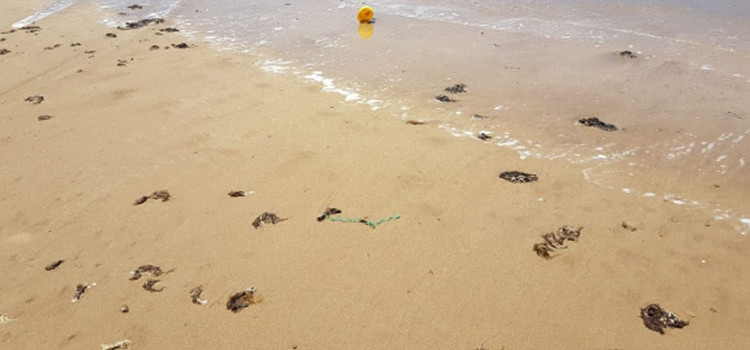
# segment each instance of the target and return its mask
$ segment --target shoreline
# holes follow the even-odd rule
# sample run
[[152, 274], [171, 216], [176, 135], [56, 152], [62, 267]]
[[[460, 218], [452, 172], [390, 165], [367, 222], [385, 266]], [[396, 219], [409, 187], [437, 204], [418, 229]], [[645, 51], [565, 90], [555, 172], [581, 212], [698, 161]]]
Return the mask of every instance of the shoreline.
[[[0, 343], [10, 348], [88, 349], [129, 338], [135, 348], [355, 348], [536, 349], [554, 344], [560, 349], [665, 347], [742, 349], [748, 338], [742, 321], [750, 315], [744, 295], [750, 286], [746, 272], [748, 241], [728, 221], [714, 221], [710, 213], [593, 186], [582, 178], [583, 165], [532, 158], [522, 159], [506, 149], [450, 137], [434, 125], [410, 125], [368, 105], [348, 104], [334, 94], [321, 94], [318, 85], [300, 84], [297, 77], [265, 73], [257, 67], [258, 57], [211, 50], [205, 42], [189, 42], [174, 34], [154, 35], [171, 23], [124, 32], [95, 23], [92, 7], [78, 4], [38, 23], [40, 32], [3, 34], [12, 53], [0, 57], [0, 100], [6, 109], [0, 122], [1, 183], [6, 190], [0, 197], [0, 240], [8, 253], [0, 263], [7, 276], [0, 288], [0, 312], [14, 320], [0, 326]], [[644, 327], [638, 309], [657, 302], [691, 322], [685, 329], [671, 329], [663, 336]], [[547, 261], [531, 251], [542, 235], [565, 225], [583, 226], [581, 237]], [[146, 263], [174, 271], [159, 277], [163, 292], [146, 292], [128, 273]], [[372, 228], [361, 224], [313, 220], [327, 207], [341, 208], [343, 217], [375, 220], [399, 213], [400, 218]], [[261, 301], [235, 314], [224, 308], [230, 294], [255, 286]], [[501, 172], [513, 170], [537, 173], [539, 182], [514, 185], [497, 177]], [[263, 212], [273, 212], [288, 220], [254, 229], [251, 222]], [[151, 200], [136, 206], [133, 201], [156, 190], [168, 190], [172, 197], [166, 202]], [[77, 284], [97, 282], [77, 303], [70, 303]], [[200, 284], [207, 305], [193, 305], [188, 292]], [[226, 196], [235, 189], [254, 193], [240, 199]], [[23, 100], [38, 93], [46, 99], [37, 105]], [[58, 258], [66, 261], [51, 272], [43, 268]], [[692, 181], [672, 175], [675, 187]], [[188, 42], [186, 50], [171, 46]]]

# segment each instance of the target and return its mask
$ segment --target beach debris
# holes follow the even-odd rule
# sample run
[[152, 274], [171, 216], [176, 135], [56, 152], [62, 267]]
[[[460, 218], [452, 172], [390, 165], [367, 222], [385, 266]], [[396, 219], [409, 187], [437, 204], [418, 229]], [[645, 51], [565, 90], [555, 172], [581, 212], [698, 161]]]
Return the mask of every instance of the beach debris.
[[595, 127], [605, 131], [615, 131], [618, 129], [615, 125], [604, 122], [595, 117], [591, 118], [587, 118], [579, 119], [578, 122], [583, 125], [591, 127]]
[[561, 226], [557, 232], [550, 232], [541, 236], [544, 240], [544, 242], [534, 244], [533, 249], [537, 254], [539, 256], [546, 259], [551, 259], [553, 256], [549, 253], [559, 249], [568, 249], [565, 245], [565, 241], [572, 241], [577, 242], [583, 228], [581, 227], [576, 228], [569, 226]]
[[639, 57], [631, 51], [627, 50], [622, 51], [618, 52], [618, 54], [620, 57], [632, 59]]
[[321, 222], [327, 218], [331, 215], [339, 214], [343, 212], [339, 209], [330, 207], [326, 209], [324, 213], [317, 217], [317, 222]]
[[43, 102], [45, 98], [41, 95], [34, 95], [26, 98], [24, 101], [29, 102], [33, 104], [39, 104]]
[[2, 42], [6, 41], [6, 38], [2, 37], [1, 39], [0, 37], [0, 42]]
[[106, 32], [105, 37], [111, 38], [115, 38], [118, 36], [114, 33], [109, 32], [111, 33], [107, 33]]
[[11, 29], [11, 30], [0, 32], [0, 34], [11, 34], [16, 32], [16, 30], [15, 29]]
[[0, 314], [0, 324], [7, 324], [13, 321], [15, 320], [11, 318], [8, 315], [4, 314]]
[[130, 310], [129, 309], [128, 305], [122, 305], [120, 309], [121, 313], [129, 313]]
[[11, 53], [11, 51], [7, 49], [3, 48], [4, 49], [0, 49], [0, 55], [5, 55], [9, 53]]
[[129, 60], [124, 60], [118, 59], [117, 66], [119, 67], [123, 67], [127, 65], [128, 61]]
[[174, 271], [174, 269], [165, 272], [158, 266], [147, 264], [148, 265], [143, 265], [137, 268], [136, 270], [130, 271], [131, 276], [130, 279], [132, 281], [140, 279], [144, 274], [148, 274], [154, 277], [157, 277], [164, 274]]
[[406, 124], [413, 125], [422, 125], [426, 123], [422, 121], [420, 121], [412, 120], [408, 120], [407, 119]]
[[162, 280], [156, 279], [148, 279], [147, 282], [142, 285], [143, 289], [144, 289], [150, 292], [160, 292], [164, 290], [164, 287], [163, 287], [159, 289], [154, 288], [155, 284], [159, 283]]
[[638, 229], [637, 225], [629, 222], [624, 221], [621, 223], [621, 227], [631, 232], [634, 232], [638, 230]]
[[41, 115], [37, 117], [38, 122], [39, 121], [44, 121], [49, 120], [53, 118], [53, 116], [47, 115]]
[[439, 95], [435, 97], [436, 100], [442, 102], [447, 103], [452, 102], [456, 102], [456, 100], [452, 99], [449, 97], [445, 95]]
[[477, 114], [473, 114], [471, 118], [475, 120], [482, 120], [489, 119], [489, 117], [484, 115]]
[[131, 344], [132, 346], [132, 341], [128, 339], [124, 339], [124, 340], [119, 341], [112, 344], [101, 344], [101, 350], [112, 350], [127, 349]]
[[44, 47], [44, 50], [53, 50], [61, 46], [59, 45], [61, 44], [54, 44], [56, 45]]
[[227, 193], [227, 195], [231, 197], [245, 197], [254, 193], [254, 191], [246, 191], [238, 190], [234, 190]]
[[369, 220], [365, 217], [366, 218], [344, 218], [337, 216], [328, 216], [329, 220], [333, 222], [357, 223], [361, 223], [374, 229], [381, 224], [395, 220], [400, 219], [400, 214], [396, 214], [385, 218], [380, 219], [376, 221]]
[[129, 30], [138, 29], [151, 24], [160, 24], [165, 22], [165, 20], [161, 18], [148, 18], [133, 22], [126, 22], [124, 26], [118, 26], [117, 29], [122, 30]]
[[236, 293], [230, 297], [226, 305], [227, 309], [235, 313], [236, 313], [249, 306], [249, 305], [256, 304], [260, 301], [255, 299], [256, 288], [251, 286], [243, 291]]
[[87, 290], [96, 286], [96, 282], [92, 283], [78, 284], [76, 287], [76, 291], [72, 300], [72, 303], [75, 303], [79, 301]]
[[51, 271], [54, 270], [62, 264], [65, 260], [58, 260], [56, 261], [51, 263], [46, 266], [45, 265], [45, 270], [47, 271]]
[[640, 310], [643, 322], [646, 327], [651, 330], [665, 335], [664, 331], [667, 327], [672, 328], [683, 328], [690, 323], [679, 319], [677, 315], [670, 311], [664, 309], [658, 304], [651, 304]]
[[151, 51], [160, 49], [161, 48], [157, 45], [152, 45], [149, 50], [151, 50]]
[[492, 138], [492, 137], [489, 133], [489, 132], [484, 131], [480, 131], [477, 136], [480, 140], [485, 141]]
[[[20, 31], [24, 31], [27, 33], [35, 33], [41, 30], [41, 27], [34, 25], [27, 25], [29, 26], [24, 26], [20, 28], [17, 29]], [[12, 30], [11, 33], [15, 31], [16, 30]]]
[[534, 182], [538, 181], [538, 175], [519, 171], [505, 171], [498, 176], [503, 179], [512, 183], [525, 183]]
[[445, 91], [451, 93], [455, 94], [458, 93], [466, 93], [466, 85], [462, 83], [458, 83], [450, 87], [445, 88]]
[[199, 305], [205, 305], [207, 302], [207, 300], [200, 297], [202, 292], [203, 292], [204, 288], [202, 285], [199, 285], [190, 290], [189, 294], [191, 298], [193, 303]]
[[70, 44], [70, 47], [77, 47], [83, 45], [79, 42], [74, 42]]
[[163, 203], [164, 202], [168, 201], [171, 197], [171, 196], [167, 190], [159, 190], [155, 191], [151, 194], [147, 196], [143, 196], [137, 199], [134, 203], [134, 205], [140, 205], [144, 203], [148, 200], [150, 199], [154, 200], [161, 199]]
[[138, 10], [143, 8], [143, 6], [139, 4], [134, 4], [127, 7], [127, 8], [131, 10]]
[[172, 27], [166, 27], [168, 28], [163, 28], [158, 31], [163, 32], [169, 32], [167, 33], [179, 32], [179, 29]]
[[174, 48], [181, 49], [185, 49], [189, 48], [189, 45], [183, 42], [184, 43], [176, 44], [172, 44], [170, 45]]
[[370, 23], [373, 19], [374, 14], [374, 10], [369, 6], [362, 6], [358, 11], [357, 18], [359, 23]]
[[263, 224], [274, 224], [274, 225], [279, 222], [287, 220], [286, 218], [281, 218], [276, 215], [277, 214], [266, 212], [265, 212], [261, 214], [253, 221], [252, 226], [257, 229], [258, 228]]
[[85, 53], [83, 54], [93, 54], [97, 51], [95, 50], [88, 50], [83, 52]]

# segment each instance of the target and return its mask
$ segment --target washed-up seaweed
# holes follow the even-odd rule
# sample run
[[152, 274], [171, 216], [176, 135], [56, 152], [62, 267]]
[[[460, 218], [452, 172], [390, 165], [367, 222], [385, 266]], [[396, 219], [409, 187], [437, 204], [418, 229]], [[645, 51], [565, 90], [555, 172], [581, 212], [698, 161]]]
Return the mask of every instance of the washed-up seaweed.
[[667, 327], [672, 328], [683, 328], [690, 323], [679, 319], [678, 316], [671, 312], [662, 308], [657, 304], [651, 304], [646, 307], [641, 309], [641, 314], [640, 316], [643, 320], [644, 325], [651, 330], [665, 335], [664, 331]]
[[34, 25], [27, 25], [29, 26], [24, 26], [20, 28], [17, 30], [24, 31], [27, 33], [35, 33], [41, 30], [41, 27]]
[[114, 33], [107, 33], [106, 32], [105, 37], [110, 38], [115, 38], [118, 36]]
[[56, 45], [44, 47], [44, 50], [53, 50], [61, 46], [60, 44], [54, 44]]
[[33, 95], [33, 96], [26, 97], [24, 101], [29, 102], [33, 104], [39, 104], [43, 102], [45, 98], [41, 95]]
[[489, 133], [482, 131], [480, 132], [479, 132], [478, 136], [477, 136], [480, 140], [485, 141], [492, 138], [492, 137]]
[[161, 48], [157, 45], [152, 45], [149, 50], [151, 50], [151, 51], [160, 49]]
[[449, 97], [445, 95], [439, 95], [434, 98], [438, 101], [447, 103], [450, 102], [456, 102], [456, 100]]
[[477, 114], [473, 114], [471, 118], [475, 120], [482, 120], [489, 119], [489, 117], [484, 115]]
[[62, 264], [65, 260], [57, 260], [45, 266], [45, 270], [47, 271], [51, 271], [54, 270]]
[[4, 49], [0, 49], [0, 55], [5, 55], [9, 53], [11, 53], [11, 51], [7, 49], [3, 48]]
[[71, 47], [77, 47], [82, 45], [82, 44], [78, 42], [73, 42], [75, 43], [71, 43], [70, 46]]
[[191, 298], [193, 303], [199, 305], [205, 305], [207, 302], [207, 300], [200, 297], [203, 291], [204, 287], [201, 285], [199, 285], [190, 290], [189, 294]]
[[285, 218], [281, 218], [276, 215], [277, 214], [266, 212], [265, 212], [261, 214], [253, 221], [252, 226], [257, 229], [258, 228], [263, 224], [275, 224], [279, 222], [284, 221], [287, 219]]
[[588, 118], [579, 119], [578, 122], [583, 125], [600, 129], [606, 131], [615, 131], [619, 129], [615, 125], [604, 122], [600, 120], [596, 117]]
[[466, 85], [462, 83], [458, 83], [450, 87], [445, 88], [445, 91], [448, 92], [455, 94], [458, 93], [464, 93], [466, 92], [465, 87], [466, 89]]
[[138, 10], [143, 8], [143, 6], [138, 4], [134, 4], [127, 7], [127, 8], [131, 10]]
[[143, 196], [137, 199], [134, 203], [134, 205], [139, 205], [144, 203], [148, 200], [150, 199], [154, 200], [161, 199], [162, 203], [168, 201], [171, 197], [171, 196], [167, 190], [158, 190], [147, 196]]
[[174, 270], [170, 270], [165, 273], [161, 268], [161, 267], [148, 264], [149, 265], [143, 265], [134, 270], [130, 272], [132, 276], [130, 278], [132, 281], [140, 279], [144, 274], [149, 274], [154, 277], [156, 277], [170, 272]]
[[179, 32], [179, 29], [171, 27], [166, 27], [168, 28], [164, 28], [160, 29], [160, 32], [169, 32], [167, 33]]
[[151, 24], [160, 24], [165, 22], [165, 20], [161, 18], [148, 18], [137, 21], [133, 22], [126, 22], [124, 26], [118, 26], [117, 29], [122, 30], [129, 30], [138, 29]]
[[86, 283], [84, 284], [78, 284], [76, 287], [76, 291], [72, 300], [73, 304], [80, 300], [85, 292], [89, 289], [97, 285], [95, 284], [97, 283]]
[[633, 53], [634, 52], [628, 50], [624, 50], [624, 51], [617, 52], [620, 57], [633, 59], [639, 57]]
[[37, 117], [38, 122], [39, 121], [45, 121], [49, 120], [53, 118], [53, 116], [49, 115], [41, 115]]
[[114, 350], [127, 349], [131, 344], [132, 346], [132, 341], [128, 339], [124, 339], [124, 340], [119, 341], [112, 344], [101, 344], [101, 349], [104, 350]]
[[412, 120], [408, 120], [407, 119], [406, 124], [413, 125], [421, 125], [425, 124], [425, 123], [421, 121]]
[[142, 285], [143, 289], [144, 289], [150, 292], [160, 292], [164, 290], [164, 287], [158, 289], [154, 286], [162, 280], [156, 279], [148, 279], [147, 282]]
[[189, 45], [185, 43], [181, 43], [179, 44], [172, 44], [170, 45], [174, 48], [181, 49], [185, 49], [189, 48]]
[[250, 305], [258, 303], [255, 297], [256, 289], [255, 287], [250, 287], [245, 290], [237, 293], [236, 293], [230, 297], [226, 305], [227, 309], [235, 313], [236, 313], [249, 306]]
[[341, 209], [335, 208], [330, 207], [326, 209], [324, 213], [317, 217], [317, 221], [320, 222], [324, 221], [327, 218], [331, 215], [334, 215], [342, 213]]
[[583, 228], [583, 227], [576, 228], [569, 226], [563, 226], [559, 228], [557, 232], [553, 232], [547, 233], [541, 236], [544, 241], [533, 245], [533, 250], [539, 256], [546, 259], [550, 259], [553, 257], [551, 253], [556, 250], [563, 249], [568, 249], [565, 245], [567, 241], [577, 242]]
[[538, 181], [538, 176], [535, 174], [527, 173], [519, 171], [508, 171], [502, 172], [499, 176], [500, 178], [513, 183], [525, 183], [534, 182]]

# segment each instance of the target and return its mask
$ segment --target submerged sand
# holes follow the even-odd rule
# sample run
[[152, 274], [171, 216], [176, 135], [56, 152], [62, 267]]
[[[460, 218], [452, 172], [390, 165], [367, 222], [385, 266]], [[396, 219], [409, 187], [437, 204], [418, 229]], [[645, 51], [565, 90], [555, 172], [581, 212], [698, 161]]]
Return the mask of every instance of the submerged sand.
[[[0, 344], [6, 349], [93, 349], [128, 338], [133, 349], [224, 348], [271, 349], [661, 349], [744, 349], [750, 341], [747, 323], [750, 318], [748, 237], [738, 234], [733, 223], [713, 220], [711, 213], [657, 199], [648, 201], [587, 183], [578, 164], [535, 159], [519, 160], [514, 152], [466, 139], [453, 139], [432, 125], [411, 125], [363, 106], [343, 103], [337, 95], [320, 93], [320, 87], [256, 69], [253, 56], [214, 52], [204, 43], [192, 41], [186, 50], [171, 47], [186, 40], [177, 33], [154, 34], [169, 22], [126, 32], [96, 24], [92, 6], [77, 5], [39, 22], [40, 32], [3, 34], [0, 46], [12, 52], [0, 57], [0, 189], [0, 272], [0, 313], [11, 320], [0, 325]], [[665, 336], [644, 327], [639, 310], [655, 302], [691, 323], [684, 329], [667, 329]], [[583, 226], [580, 238], [547, 260], [535, 255], [532, 246], [563, 225]], [[363, 224], [314, 220], [328, 207], [340, 208], [344, 217], [375, 220], [399, 214], [399, 218], [371, 228]], [[132, 282], [130, 271], [149, 263], [171, 271], [158, 277], [160, 293], [142, 289], [148, 277]], [[251, 286], [257, 288], [257, 302], [234, 314], [224, 306], [231, 295]], [[0, 11], [5, 29], [33, 7], [13, 0]], [[538, 183], [512, 184], [497, 176], [508, 169], [538, 174]], [[170, 199], [133, 205], [134, 200], [158, 190], [169, 190]], [[252, 221], [266, 211], [288, 220], [253, 228]], [[189, 291], [202, 284], [206, 305], [193, 304]], [[676, 186], [696, 186], [690, 179], [671, 174], [670, 182]], [[97, 283], [72, 304], [77, 284]], [[46, 97], [40, 105], [23, 101], [34, 94]], [[247, 197], [228, 197], [231, 190], [249, 191]], [[66, 261], [50, 272], [44, 266], [61, 259]]]

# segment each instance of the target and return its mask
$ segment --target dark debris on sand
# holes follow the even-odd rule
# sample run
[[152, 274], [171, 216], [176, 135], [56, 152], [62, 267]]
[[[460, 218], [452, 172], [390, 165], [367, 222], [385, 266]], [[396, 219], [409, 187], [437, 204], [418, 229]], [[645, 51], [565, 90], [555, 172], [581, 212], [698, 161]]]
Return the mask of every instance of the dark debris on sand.
[[207, 302], [207, 300], [201, 298], [201, 295], [204, 289], [203, 285], [199, 285], [190, 290], [189, 294], [191, 298], [193, 303], [197, 305], [205, 305]]
[[118, 36], [114, 33], [107, 33], [106, 32], [105, 37], [110, 38], [115, 38]]
[[165, 272], [158, 266], [147, 264], [148, 265], [143, 265], [139, 267], [135, 270], [130, 272], [132, 276], [131, 276], [130, 280], [134, 281], [140, 279], [143, 274], [149, 274], [154, 277], [157, 277], [161, 275], [172, 271], [172, 270]]
[[138, 10], [143, 8], [143, 6], [139, 4], [134, 4], [127, 7], [127, 8], [131, 10]]
[[411, 125], [424, 125], [425, 123], [425, 122], [414, 120], [408, 120], [407, 119], [406, 124]]
[[465, 87], [466, 89], [466, 85], [462, 83], [458, 83], [450, 87], [445, 88], [445, 91], [451, 93], [455, 94], [460, 93], [464, 93], [466, 92]]
[[236, 293], [230, 297], [226, 305], [227, 309], [235, 313], [236, 313], [249, 306], [250, 305], [259, 303], [255, 298], [256, 288], [254, 287], [250, 287], [245, 290], [237, 293]]
[[527, 173], [519, 171], [505, 171], [498, 176], [503, 179], [512, 183], [525, 183], [534, 182], [538, 181], [538, 176], [535, 174]]
[[190, 47], [188, 44], [184, 43], [179, 43], [181, 44], [172, 44], [170, 45], [174, 48], [181, 49], [186, 49]]
[[442, 102], [447, 103], [452, 102], [456, 102], [456, 100], [449, 97], [445, 95], [439, 95], [435, 97], [436, 100]]
[[658, 304], [651, 304], [646, 307], [641, 309], [640, 311], [643, 322], [646, 327], [651, 330], [665, 335], [664, 329], [668, 328], [683, 328], [690, 323], [682, 320], [681, 320], [673, 313], [660, 307]]
[[137, 21], [133, 22], [126, 22], [124, 26], [118, 26], [117, 29], [122, 30], [129, 30], [138, 29], [151, 24], [160, 24], [165, 22], [165, 20], [161, 18], [148, 18]]
[[75, 43], [71, 43], [70, 46], [70, 47], [74, 47], [81, 46], [82, 44], [78, 42], [73, 42]]
[[57, 260], [45, 266], [45, 270], [48, 271], [52, 271], [54, 270], [62, 264], [65, 260]]
[[317, 217], [317, 221], [320, 222], [324, 221], [327, 218], [331, 215], [335, 215], [343, 212], [341, 210], [337, 208], [329, 207], [322, 214]]
[[227, 193], [228, 196], [231, 197], [235, 198], [238, 197], [245, 197], [249, 194], [245, 191], [237, 190], [235, 190]]
[[477, 137], [481, 140], [484, 141], [491, 139], [492, 137], [491, 135], [483, 131], [481, 133], [480, 131]]
[[44, 50], [53, 50], [61, 46], [60, 44], [54, 44], [56, 45], [44, 47]]
[[162, 292], [164, 289], [164, 287], [159, 288], [155, 288], [155, 285], [161, 281], [162, 280], [156, 279], [148, 279], [147, 282], [142, 285], [142, 288], [150, 292]]
[[53, 116], [49, 115], [41, 115], [37, 117], [38, 122], [39, 121], [45, 121], [49, 120], [53, 118]]
[[604, 122], [595, 117], [592, 118], [583, 118], [578, 120], [579, 123], [586, 126], [598, 128], [605, 131], [615, 131], [619, 129], [615, 125]]
[[172, 27], [166, 27], [168, 28], [163, 28], [158, 31], [162, 32], [166, 32], [170, 33], [179, 32], [179, 29]]
[[134, 203], [134, 205], [140, 205], [144, 203], [148, 200], [150, 199], [154, 200], [161, 199], [162, 203], [168, 201], [171, 197], [170, 193], [166, 190], [158, 190], [156, 191], [155, 191], [151, 194], [147, 196], [143, 196], [137, 199]]
[[45, 98], [41, 95], [33, 95], [33, 96], [26, 97], [24, 101], [29, 102], [33, 104], [39, 104], [43, 102]]
[[160, 49], [161, 48], [157, 45], [152, 45], [149, 50], [151, 50], [151, 51]]
[[576, 228], [569, 226], [561, 226], [557, 232], [551, 232], [541, 235], [545, 242], [533, 244], [533, 250], [539, 256], [546, 259], [550, 259], [553, 257], [550, 253], [555, 250], [568, 248], [564, 245], [566, 241], [572, 241], [577, 242], [583, 228], [581, 227]]
[[11, 51], [7, 49], [3, 48], [4, 49], [0, 49], [0, 55], [5, 55], [9, 53], [11, 53]]
[[260, 215], [253, 221], [252, 226], [257, 229], [263, 224], [275, 224], [282, 221], [285, 221], [286, 219], [278, 217], [276, 214], [267, 212], [265, 212]]
[[639, 57], [631, 51], [627, 50], [623, 50], [625, 51], [620, 51], [618, 54], [620, 57], [633, 59]]

